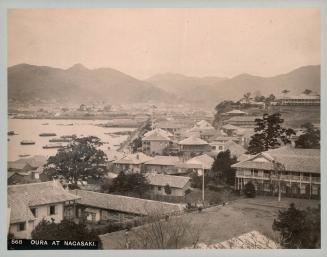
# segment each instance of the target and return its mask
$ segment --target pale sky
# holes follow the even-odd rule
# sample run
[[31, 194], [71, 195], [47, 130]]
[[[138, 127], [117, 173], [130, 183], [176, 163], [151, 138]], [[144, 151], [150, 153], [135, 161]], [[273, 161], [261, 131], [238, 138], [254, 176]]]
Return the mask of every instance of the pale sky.
[[160, 73], [171, 72], [194, 76], [213, 76], [230, 77], [243, 73], [264, 76], [270, 76], [288, 72], [301, 66], [320, 64], [320, 13], [318, 8], [277, 8], [255, 9], [251, 8], [189, 9], [180, 8], [178, 9], [12, 9], [8, 11], [8, 66], [25, 63], [63, 68], [67, 68], [76, 63], [81, 63], [89, 68], [110, 67], [141, 79]]

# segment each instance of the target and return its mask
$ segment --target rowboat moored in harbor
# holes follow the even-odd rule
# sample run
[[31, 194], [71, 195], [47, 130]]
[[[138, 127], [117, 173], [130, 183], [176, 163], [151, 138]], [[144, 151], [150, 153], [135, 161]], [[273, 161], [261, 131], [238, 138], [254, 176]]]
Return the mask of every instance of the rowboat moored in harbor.
[[33, 145], [36, 143], [34, 141], [30, 140], [23, 140], [19, 143], [22, 145]]
[[56, 136], [56, 133], [42, 133], [38, 135], [42, 137], [51, 136]]

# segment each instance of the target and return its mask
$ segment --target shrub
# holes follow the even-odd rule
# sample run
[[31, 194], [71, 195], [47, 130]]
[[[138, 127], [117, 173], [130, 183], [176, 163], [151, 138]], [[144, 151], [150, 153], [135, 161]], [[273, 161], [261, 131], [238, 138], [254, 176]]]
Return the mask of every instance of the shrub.
[[245, 185], [244, 189], [244, 193], [247, 197], [252, 198], [254, 198], [256, 194], [255, 187], [251, 181], [250, 181]]

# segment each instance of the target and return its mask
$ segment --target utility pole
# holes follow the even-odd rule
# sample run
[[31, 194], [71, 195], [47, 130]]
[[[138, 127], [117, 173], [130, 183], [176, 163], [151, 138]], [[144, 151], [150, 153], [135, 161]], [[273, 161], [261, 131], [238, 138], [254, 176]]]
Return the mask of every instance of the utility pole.
[[273, 162], [275, 172], [277, 172], [278, 186], [278, 200], [280, 203], [281, 199], [281, 177], [282, 171], [286, 170], [285, 169], [285, 167], [282, 163], [274, 161]]
[[203, 207], [204, 205], [204, 167], [203, 163], [201, 164], [202, 168], [202, 197]]

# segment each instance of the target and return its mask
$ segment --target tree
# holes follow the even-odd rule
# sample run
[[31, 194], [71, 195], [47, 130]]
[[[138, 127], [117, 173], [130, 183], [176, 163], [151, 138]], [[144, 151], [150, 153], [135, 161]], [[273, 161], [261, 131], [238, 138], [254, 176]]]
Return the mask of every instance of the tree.
[[306, 123], [301, 126], [303, 129], [304, 127], [306, 131], [304, 134], [300, 135], [296, 142], [295, 141], [296, 148], [316, 149], [320, 149], [320, 130], [316, 129], [311, 123]]
[[166, 184], [164, 188], [165, 193], [168, 195], [170, 195], [172, 192], [172, 190], [170, 186], [168, 185], [170, 184]]
[[216, 180], [219, 179], [221, 183], [226, 183], [232, 185], [234, 184], [235, 176], [235, 170], [231, 168], [231, 164], [232, 165], [237, 162], [237, 158], [235, 156], [231, 156], [231, 154], [229, 150], [225, 150], [227, 151], [222, 151], [218, 153], [214, 160], [211, 170]]
[[306, 89], [301, 93], [308, 95], [312, 93], [312, 90], [308, 89]]
[[53, 219], [49, 221], [43, 219], [34, 229], [31, 235], [32, 239], [49, 240], [76, 240], [95, 241], [99, 241], [98, 236], [92, 231], [88, 230], [85, 223], [81, 223], [77, 224], [72, 221], [67, 220], [63, 220], [59, 223], [55, 223]]
[[276, 100], [276, 99], [275, 95], [271, 94], [267, 97], [266, 97], [265, 101], [266, 103], [270, 103]]
[[183, 247], [190, 246], [195, 247], [199, 240], [202, 227], [195, 226], [190, 217], [170, 216], [164, 215], [163, 216], [159, 209], [158, 212], [150, 213], [147, 218], [147, 224], [143, 226], [135, 228], [126, 233], [126, 241], [122, 240], [121, 248], [138, 249], [179, 249]]
[[232, 101], [228, 101], [227, 100], [220, 102], [215, 108], [216, 112], [215, 117], [213, 123], [214, 126], [217, 127], [221, 124], [222, 118], [221, 114], [232, 110], [233, 109], [233, 105], [235, 105], [236, 104]]
[[246, 196], [250, 198], [254, 198], [256, 194], [255, 187], [251, 181], [249, 181], [246, 185], [245, 183], [244, 190], [245, 191], [243, 191]]
[[142, 196], [150, 189], [150, 186], [146, 178], [143, 174], [136, 173], [130, 174], [126, 174], [122, 171], [117, 177], [112, 180], [112, 184], [109, 188], [109, 192], [112, 193], [112, 192], [125, 194], [129, 193], [133, 193]]
[[254, 131], [256, 132], [251, 138], [248, 148], [248, 154], [257, 154], [261, 152], [280, 147], [282, 143], [287, 144], [291, 142], [290, 139], [291, 135], [295, 135], [294, 129], [287, 128], [289, 129], [283, 128], [281, 126], [284, 120], [280, 118], [282, 117], [280, 113], [275, 113], [270, 115], [264, 114], [262, 119], [255, 119], [256, 125]]
[[248, 92], [243, 95], [243, 96], [247, 104], [250, 102], [251, 97], [251, 93], [249, 92]]
[[290, 92], [290, 91], [285, 89], [285, 90], [282, 91], [282, 93], [284, 96]]
[[107, 169], [106, 167], [107, 155], [101, 150], [97, 148], [102, 145], [102, 144], [99, 138], [92, 136], [87, 137], [75, 138], [67, 147], [58, 150], [56, 155], [49, 157], [46, 164], [44, 169], [45, 173], [49, 172], [50, 174], [54, 169], [54, 174], [62, 176], [69, 181], [75, 184], [80, 179], [84, 179], [88, 177], [91, 177], [95, 179], [102, 179]]
[[321, 241], [320, 234], [321, 236], [320, 227], [320, 207], [311, 209], [310, 207], [306, 210], [300, 210], [295, 207], [293, 202], [287, 210], [279, 211], [278, 218], [277, 220], [275, 219], [272, 227], [274, 231], [280, 232], [281, 238], [281, 244], [283, 247], [292, 249], [297, 248], [311, 249], [316, 248], [320, 248]]

